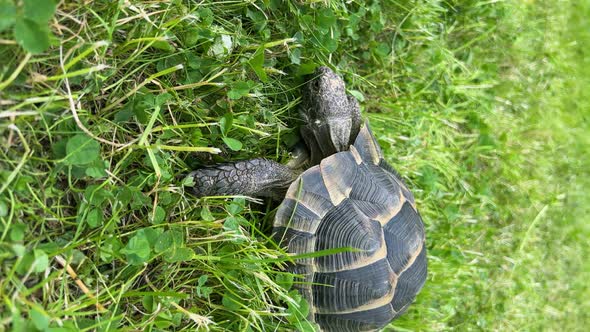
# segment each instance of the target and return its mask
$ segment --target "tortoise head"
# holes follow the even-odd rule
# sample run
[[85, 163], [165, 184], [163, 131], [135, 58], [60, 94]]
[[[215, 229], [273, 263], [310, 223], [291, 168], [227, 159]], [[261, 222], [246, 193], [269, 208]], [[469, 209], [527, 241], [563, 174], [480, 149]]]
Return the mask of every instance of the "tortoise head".
[[301, 114], [306, 126], [313, 135], [319, 147], [332, 146], [334, 151], [323, 151], [324, 157], [334, 152], [343, 151], [347, 150], [351, 142], [351, 134], [356, 135], [358, 131], [356, 127], [360, 127], [360, 116], [358, 104], [354, 98], [347, 95], [344, 82], [341, 78], [328, 67], [319, 67], [309, 78], [303, 89], [302, 94]]

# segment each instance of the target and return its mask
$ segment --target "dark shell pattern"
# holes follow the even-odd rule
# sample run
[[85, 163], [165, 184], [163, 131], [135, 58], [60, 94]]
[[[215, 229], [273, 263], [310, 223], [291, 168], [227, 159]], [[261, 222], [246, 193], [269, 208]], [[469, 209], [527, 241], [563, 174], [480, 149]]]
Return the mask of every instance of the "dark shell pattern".
[[340, 152], [322, 160], [320, 164], [307, 170], [290, 186], [285, 199], [279, 208], [274, 223], [274, 238], [294, 254], [314, 253], [321, 250], [350, 247], [356, 250], [319, 257], [300, 259], [291, 267], [291, 271], [306, 277], [296, 286], [310, 304], [309, 319], [318, 323], [323, 331], [371, 331], [380, 329], [405, 311], [425, 282], [427, 270], [424, 227], [420, 216], [416, 209], [413, 196], [399, 176], [384, 160], [380, 148], [366, 123], [348, 152]]

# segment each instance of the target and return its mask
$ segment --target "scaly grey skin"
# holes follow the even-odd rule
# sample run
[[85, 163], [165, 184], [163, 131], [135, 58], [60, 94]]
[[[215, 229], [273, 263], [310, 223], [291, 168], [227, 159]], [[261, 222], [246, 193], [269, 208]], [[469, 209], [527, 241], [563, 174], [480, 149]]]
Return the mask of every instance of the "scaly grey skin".
[[301, 115], [305, 123], [301, 129], [301, 133], [310, 153], [308, 155], [304, 148], [298, 147], [294, 152], [294, 160], [285, 165], [261, 158], [222, 164], [203, 168], [190, 173], [194, 180], [194, 192], [198, 197], [207, 196], [230, 195], [244, 195], [256, 197], [271, 197], [278, 200], [282, 199], [289, 186], [307, 166], [317, 165], [323, 159], [339, 151], [346, 151], [354, 141], [360, 129], [361, 123], [360, 108], [358, 103], [353, 97], [346, 94], [344, 83], [342, 79], [327, 67], [319, 67], [303, 88]]
[[290, 184], [297, 178], [299, 172], [279, 163], [266, 159], [259, 158], [248, 160], [221, 164], [200, 169], [193, 172], [189, 175], [193, 177], [195, 184], [193, 188], [195, 194], [199, 197], [206, 196], [233, 195], [237, 194], [242, 195], [251, 196], [280, 198], [283, 197]]
[[305, 123], [301, 128], [301, 133], [310, 151], [310, 166], [317, 165], [323, 159], [337, 152], [347, 151], [359, 132], [361, 124], [360, 107], [355, 98], [346, 94], [344, 81], [336, 74], [327, 67], [319, 67], [313, 75], [311, 80], [304, 86], [302, 93], [301, 115]]

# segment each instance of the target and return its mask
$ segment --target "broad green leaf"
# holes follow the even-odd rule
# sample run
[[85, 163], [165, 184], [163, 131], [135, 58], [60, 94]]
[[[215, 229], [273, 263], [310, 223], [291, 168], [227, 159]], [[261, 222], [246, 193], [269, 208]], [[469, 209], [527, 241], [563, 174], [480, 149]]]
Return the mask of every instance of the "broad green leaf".
[[90, 185], [85, 189], [84, 194], [87, 203], [92, 206], [99, 206], [108, 200], [114, 198], [114, 196], [107, 188], [107, 186], [98, 185], [94, 184], [95, 185]]
[[235, 231], [239, 229], [239, 224], [237, 218], [233, 216], [230, 216], [226, 218], [223, 224], [223, 226], [224, 230], [233, 231]]
[[49, 264], [49, 260], [47, 255], [43, 250], [35, 249], [34, 252], [34, 260], [32, 265], [33, 269], [33, 273], [34, 272], [40, 273], [45, 271]]
[[163, 231], [161, 228], [144, 228], [137, 231], [138, 235], [144, 234], [149, 243], [150, 247], [154, 247], [158, 240], [161, 235], [162, 235]]
[[[186, 55], [186, 60], [188, 64], [188, 67], [192, 69], [200, 69], [203, 63], [203, 59], [195, 54], [193, 53], [189, 53], [187, 54]], [[200, 75], [200, 71], [196, 70], [195, 73], [199, 73]]]
[[228, 91], [227, 95], [229, 98], [230, 99], [235, 100], [239, 99], [243, 96], [247, 94], [248, 93], [242, 94], [236, 90], [232, 90]]
[[85, 173], [86, 175], [96, 179], [100, 178], [105, 177], [108, 175], [105, 170], [104, 167], [99, 167], [94, 166], [86, 168]]
[[15, 24], [14, 35], [17, 42], [28, 52], [36, 54], [43, 52], [50, 46], [50, 42], [49, 38], [51, 33], [46, 25], [40, 25], [34, 21], [24, 17], [18, 17]]
[[33, 307], [33, 309], [29, 312], [31, 320], [36, 328], [41, 331], [45, 331], [49, 326], [49, 318], [46, 313], [41, 310], [37, 308]]
[[214, 19], [213, 15], [213, 11], [210, 8], [202, 7], [196, 12], [201, 21], [204, 26], [210, 26], [212, 23]]
[[85, 175], [88, 176], [98, 179], [99, 178], [105, 177], [108, 175], [105, 170], [105, 161], [98, 159], [97, 159], [85, 169]]
[[224, 142], [230, 149], [234, 151], [238, 151], [242, 149], [242, 143], [238, 140], [228, 137], [224, 137], [222, 138]]
[[25, 246], [21, 244], [13, 244], [11, 247], [14, 253], [17, 257], [22, 257], [26, 254], [26, 250], [27, 250]]
[[295, 38], [297, 42], [297, 43], [301, 44], [305, 43], [306, 38], [305, 37], [304, 35], [300, 30], [293, 35], [293, 38]]
[[375, 54], [376, 55], [380, 58], [384, 58], [390, 54], [391, 50], [389, 45], [390, 44], [381, 42], [382, 43], [378, 43], [377, 45], [373, 50]]
[[184, 246], [184, 236], [182, 232], [178, 230], [169, 230], [164, 232], [159, 236], [154, 245], [155, 252], [160, 253], [177, 248], [180, 248]]
[[314, 22], [314, 17], [310, 15], [306, 14], [307, 15], [300, 16], [299, 19], [302, 24], [302, 28], [305, 30], [310, 30], [314, 29], [316, 25]]
[[90, 137], [84, 134], [79, 134], [70, 138], [66, 146], [66, 150], [67, 156], [64, 162], [70, 165], [86, 165], [91, 163], [100, 158], [100, 144], [94, 140]]
[[11, 322], [11, 327], [10, 331], [18, 332], [22, 331], [26, 331], [26, 327], [30, 326], [25, 320], [25, 319], [22, 314], [20, 309], [18, 308], [21, 306], [15, 306], [13, 305], [11, 309], [10, 308], [11, 313], [6, 312], [6, 305], [3, 305], [3, 316], [6, 317], [10, 317]]
[[140, 265], [148, 261], [150, 257], [151, 250], [150, 249], [150, 244], [146, 236], [143, 232], [139, 232], [131, 238], [125, 248], [121, 250], [121, 253], [125, 254], [128, 262], [133, 265]]
[[130, 206], [132, 210], [137, 210], [145, 206], [150, 206], [151, 202], [150, 198], [142, 192], [140, 191], [136, 188], [133, 189], [136, 189], [132, 191], [132, 199], [130, 203]]
[[119, 123], [127, 121], [134, 115], [134, 111], [133, 108], [134, 102], [129, 102], [125, 104], [125, 105], [122, 109], [115, 114], [114, 121], [117, 123]]
[[51, 147], [54, 159], [61, 159], [66, 157], [66, 148], [67, 140], [61, 140], [54, 142], [54, 143]]
[[76, 165], [72, 165], [71, 172], [72, 176], [76, 179], [82, 179], [88, 176], [87, 174], [86, 176], [86, 168], [88, 167], [92, 167], [89, 165], [78, 166]]
[[180, 247], [184, 245], [184, 234], [181, 230], [177, 229], [175, 229], [168, 231], [171, 233], [175, 247]]
[[151, 46], [159, 50], [161, 50], [167, 52], [173, 52], [175, 51], [175, 47], [165, 40], [157, 40], [152, 43]]
[[28, 190], [28, 186], [31, 185], [35, 181], [32, 176], [23, 174], [20, 174], [14, 182], [13, 189], [17, 192], [23, 192]]
[[201, 218], [205, 221], [211, 221], [215, 220], [215, 218], [210, 211], [209, 207], [207, 206], [203, 206], [200, 213]]
[[227, 94], [230, 99], [236, 100], [248, 94], [253, 84], [254, 83], [250, 81], [246, 82], [242, 81], [239, 81], [231, 85], [231, 89]]
[[183, 186], [189, 187], [193, 187], [195, 185], [194, 176], [188, 175], [184, 178], [184, 179], [182, 183]]
[[15, 22], [16, 12], [16, 8], [14, 4], [13, 0], [0, 0], [0, 32], [1, 32], [12, 26]]
[[116, 193], [116, 197], [119, 202], [124, 205], [128, 204], [132, 201], [133, 197], [133, 191], [131, 188], [124, 186], [126, 187], [121, 187], [117, 189]]
[[258, 77], [262, 82], [267, 82], [268, 78], [264, 69], [264, 46], [262, 46], [257, 49], [250, 61], [248, 62]]
[[226, 136], [229, 132], [232, 127], [233, 123], [233, 117], [232, 113], [228, 112], [220, 119], [219, 124], [223, 135]]
[[378, 15], [379, 19], [372, 19], [370, 22], [370, 28], [374, 33], [378, 33], [382, 31], [383, 31], [385, 21], [382, 15]]
[[356, 90], [350, 90], [349, 93], [353, 96], [360, 102], [363, 102], [365, 100], [364, 96], [360, 91]]
[[324, 34], [326, 35], [321, 36], [318, 41], [329, 53], [331, 53], [335, 52], [338, 48], [338, 40], [329, 34]]
[[57, 4], [54, 0], [23, 0], [23, 13], [26, 18], [36, 22], [45, 25], [52, 18], [56, 10]]
[[208, 275], [202, 275], [198, 280], [197, 291], [197, 295], [200, 297], [204, 298], [208, 298], [211, 293], [212, 293], [213, 289], [214, 288], [205, 286], [208, 279]]
[[34, 258], [34, 253], [30, 251], [27, 251], [20, 261], [18, 265], [17, 266], [17, 273], [21, 275], [28, 273], [31, 267], [34, 263], [35, 257]]
[[[183, 42], [184, 46], [188, 48], [189, 47], [195, 46], [198, 42], [200, 38], [199, 33], [199, 28], [192, 27], [182, 32], [183, 33], [179, 36], [182, 38], [180, 38]], [[189, 67], [194, 68], [198, 68], [198, 66], [194, 67], [189, 57]], [[193, 59], [196, 56], [192, 55]]]
[[149, 94], [137, 95], [134, 100], [129, 107], [131, 107], [138, 121], [143, 124], [147, 124], [150, 119], [150, 114], [151, 114], [150, 110], [152, 110], [156, 104], [156, 96], [152, 94], [148, 93]]
[[264, 13], [259, 10], [251, 11], [253, 10], [247, 9], [246, 14], [247, 17], [251, 19], [254, 24], [255, 30], [259, 31], [263, 30], [266, 26], [268, 21]]
[[14, 224], [11, 226], [10, 233], [10, 238], [11, 240], [16, 242], [21, 241], [24, 239], [24, 235], [26, 230], [26, 224], [22, 224], [18, 223], [20, 224]]
[[240, 300], [234, 295], [230, 292], [229, 291], [224, 294], [224, 295], [222, 299], [222, 303], [225, 308], [232, 310], [237, 310], [241, 308]]
[[184, 236], [182, 232], [178, 230], [170, 230], [163, 233], [158, 239], [155, 245], [154, 250], [158, 253], [163, 253], [163, 257], [165, 261], [169, 262], [173, 262], [186, 261], [192, 259], [194, 252], [190, 249], [184, 247]]
[[[74, 327], [76, 326], [65, 326], [66, 324], [71, 325], [73, 325], [74, 324], [70, 321], [66, 321], [62, 323], [64, 323], [64, 326], [58, 327], [51, 327], [45, 330], [45, 332], [79, 332], [80, 330], [81, 329]], [[101, 331], [102, 332], [102, 330], [98, 330], [96, 331]]]
[[174, 196], [178, 195], [175, 192], [174, 194], [170, 192], [166, 191], [164, 191], [160, 193], [159, 198], [159, 206], [166, 206], [174, 203], [175, 205], [178, 201], [178, 198]]
[[231, 215], [235, 215], [238, 214], [242, 211], [244, 207], [245, 201], [243, 198], [235, 198], [227, 207], [228, 211]]
[[153, 329], [157, 331], [162, 330], [166, 330], [164, 331], [170, 330], [173, 325], [168, 314], [165, 312], [159, 312], [154, 320], [154, 326], [158, 329]]
[[102, 225], [103, 221], [103, 214], [102, 209], [95, 208], [89, 211], [86, 218], [87, 223], [90, 227], [94, 228], [100, 225]]
[[314, 332], [318, 331], [318, 329], [315, 324], [308, 321], [302, 319], [298, 321], [294, 324], [297, 326], [297, 330], [301, 332]]
[[164, 255], [164, 260], [171, 263], [176, 262], [180, 262], [187, 261], [191, 260], [194, 254], [193, 250], [189, 248], [184, 247], [180, 247], [178, 248], [174, 248], [168, 252]]
[[196, 128], [192, 130], [191, 129], [190, 138], [191, 143], [192, 143], [197, 146], [202, 146], [203, 142], [202, 137], [203, 139], [203, 134], [201, 130], [198, 128]]
[[290, 59], [292, 64], [297, 64], [298, 66], [301, 62], [301, 50], [300, 48], [296, 48], [289, 51], [289, 57]]
[[169, 93], [165, 92], [167, 93], [163, 93], [156, 96], [155, 101], [155, 105], [160, 106], [164, 105], [167, 101], [173, 98], [173, 96]]
[[142, 304], [145, 309], [149, 312], [153, 312], [154, 308], [154, 296], [150, 295], [144, 295], [142, 300]]
[[0, 200], [0, 217], [4, 217], [8, 215], [8, 207], [7, 203], [2, 200]]
[[200, 28], [198, 29], [198, 33], [199, 43], [208, 42], [212, 42], [215, 40], [216, 34], [216, 33], [211, 30], [211, 29], [207, 27], [208, 28]]
[[164, 209], [160, 206], [156, 206], [153, 216], [152, 221], [155, 224], [159, 224], [163, 222], [166, 216], [166, 213]]
[[174, 240], [173, 236], [170, 231], [166, 231], [159, 237], [154, 247], [154, 251], [157, 253], [161, 253], [166, 251], [172, 248], [174, 244]]
[[203, 275], [199, 277], [198, 282], [198, 286], [204, 286], [206, 283], [208, 279], [208, 276], [207, 275]]
[[281, 273], [276, 276], [276, 282], [282, 287], [287, 290], [291, 289], [292, 286], [294, 281], [294, 277], [292, 274], [288, 273]]
[[297, 318], [303, 318], [308, 316], [309, 310], [309, 305], [305, 299], [296, 291], [292, 291], [288, 293], [295, 301], [295, 303], [289, 302], [287, 312], [292, 314], [290, 321], [295, 321], [300, 320]]
[[366, 11], [364, 7], [360, 7], [358, 11], [357, 12], [350, 15], [348, 19], [348, 25], [351, 27], [355, 27], [360, 24], [362, 20], [366, 13]]
[[319, 28], [324, 30], [326, 31], [332, 27], [336, 26], [337, 19], [333, 12], [330, 8], [324, 8], [320, 10], [319, 11], [319, 15], [316, 16], [317, 23]]
[[114, 257], [116, 257], [121, 249], [122, 245], [121, 241], [117, 238], [115, 237], [111, 237], [113, 238], [106, 239], [103, 243], [103, 244], [100, 248], [100, 257], [103, 261], [108, 263], [112, 261]]
[[317, 63], [313, 62], [307, 62], [302, 64], [298, 67], [297, 74], [298, 76], [302, 76], [310, 74], [312, 74], [319, 65]]

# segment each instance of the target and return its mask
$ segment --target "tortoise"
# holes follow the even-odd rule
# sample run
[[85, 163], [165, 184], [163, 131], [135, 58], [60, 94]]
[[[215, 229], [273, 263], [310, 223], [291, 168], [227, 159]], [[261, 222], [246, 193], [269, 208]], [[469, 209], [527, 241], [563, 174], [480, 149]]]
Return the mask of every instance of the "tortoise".
[[205, 167], [191, 173], [195, 184], [193, 191], [198, 196], [229, 194], [283, 198], [274, 219], [273, 236], [291, 254], [306, 254], [328, 249], [347, 247], [356, 249], [318, 257], [298, 259], [289, 267], [292, 272], [303, 276], [304, 280], [295, 286], [310, 305], [309, 319], [325, 331], [370, 331], [380, 329], [405, 311], [425, 283], [427, 267], [424, 227], [413, 196], [400, 176], [384, 159], [383, 154], [367, 122], [362, 121], [358, 102], [346, 93], [344, 81], [328, 67], [319, 67], [303, 88], [301, 113], [304, 123], [300, 131], [309, 151], [308, 155], [299, 153], [297, 158], [308, 158], [303, 171], [301, 160], [286, 165], [260, 158]]

